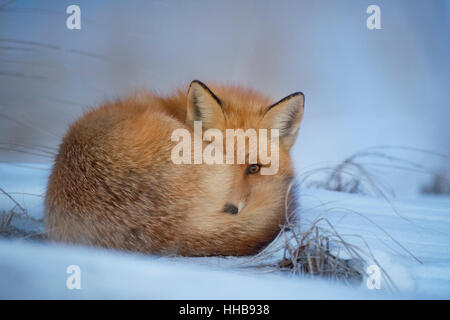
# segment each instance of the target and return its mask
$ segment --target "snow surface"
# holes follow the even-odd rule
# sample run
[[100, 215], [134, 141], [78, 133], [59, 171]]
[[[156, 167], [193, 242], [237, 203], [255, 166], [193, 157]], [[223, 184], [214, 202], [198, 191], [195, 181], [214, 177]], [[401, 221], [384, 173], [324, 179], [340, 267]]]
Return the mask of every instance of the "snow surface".
[[[391, 291], [383, 278], [380, 290], [368, 290], [365, 280], [355, 288], [343, 284], [291, 275], [279, 272], [265, 273], [253, 269], [238, 267], [246, 258], [205, 258], [159, 257], [92, 248], [22, 240], [0, 239], [0, 299], [27, 298], [45, 299], [50, 298], [76, 299], [81, 298], [216, 299], [314, 299], [318, 298], [343, 299], [450, 298], [450, 197], [420, 197], [389, 202], [384, 199], [315, 189], [301, 189], [301, 218], [304, 224], [325, 216], [343, 236], [352, 244], [364, 247], [360, 235], [368, 245], [375, 258], [395, 283], [399, 291]], [[41, 164], [0, 164], [0, 187], [9, 192], [26, 208], [31, 216], [37, 219], [42, 218], [43, 196], [50, 166]], [[81, 270], [81, 290], [66, 289], [67, 269], [69, 265], [78, 265]], [[5, 195], [0, 195], [0, 210], [9, 210], [15, 205]], [[21, 223], [20, 219], [14, 223]]]

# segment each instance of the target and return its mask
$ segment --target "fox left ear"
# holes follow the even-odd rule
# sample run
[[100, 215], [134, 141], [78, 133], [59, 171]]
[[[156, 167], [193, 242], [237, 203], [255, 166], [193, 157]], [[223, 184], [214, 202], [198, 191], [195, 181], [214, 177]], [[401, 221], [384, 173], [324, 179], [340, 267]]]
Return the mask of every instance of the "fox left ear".
[[207, 86], [198, 80], [194, 80], [190, 85], [187, 98], [187, 105], [186, 122], [191, 123], [194, 121], [202, 121], [202, 126], [204, 129], [215, 128], [222, 128], [224, 124], [224, 117], [221, 100], [217, 97], [214, 94]]
[[263, 119], [263, 126], [270, 129], [279, 129], [280, 138], [280, 142], [285, 148], [290, 149], [295, 142], [298, 130], [304, 111], [304, 95], [300, 92], [296, 92], [286, 97], [269, 107], [266, 112]]

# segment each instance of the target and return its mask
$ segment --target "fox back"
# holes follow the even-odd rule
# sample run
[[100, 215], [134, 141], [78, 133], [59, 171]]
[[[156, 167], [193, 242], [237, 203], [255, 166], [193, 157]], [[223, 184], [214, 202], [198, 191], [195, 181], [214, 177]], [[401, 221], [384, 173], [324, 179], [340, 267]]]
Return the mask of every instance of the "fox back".
[[[233, 86], [207, 86], [198, 81], [192, 81], [187, 93], [179, 90], [170, 96], [161, 96], [148, 92], [141, 92], [128, 98], [105, 104], [89, 112], [71, 125], [62, 142], [49, 179], [45, 202], [45, 218], [48, 235], [51, 240], [158, 254], [176, 254], [193, 256], [216, 255], [248, 255], [258, 252], [276, 237], [288, 214], [295, 209], [295, 194], [291, 188], [294, 174], [289, 152], [295, 140], [303, 113], [304, 95], [297, 92], [273, 104], [269, 98], [251, 90]], [[262, 175], [261, 170], [267, 165], [246, 156], [245, 163], [228, 164], [212, 163], [174, 163], [173, 153], [178, 144], [173, 138], [174, 131], [181, 129], [192, 134], [192, 147], [195, 137], [195, 121], [201, 121], [203, 131], [214, 129], [225, 133], [225, 129], [279, 129], [279, 168], [275, 174]], [[214, 142], [202, 139], [202, 149]], [[235, 151], [227, 150], [223, 156]]]

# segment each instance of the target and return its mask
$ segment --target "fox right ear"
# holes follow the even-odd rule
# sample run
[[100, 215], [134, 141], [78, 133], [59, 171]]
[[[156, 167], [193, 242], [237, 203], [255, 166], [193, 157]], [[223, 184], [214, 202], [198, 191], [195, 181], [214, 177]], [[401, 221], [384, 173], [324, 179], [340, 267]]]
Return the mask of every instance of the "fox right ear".
[[224, 116], [222, 107], [222, 103], [207, 86], [198, 80], [195, 80], [191, 82], [188, 92], [187, 99], [187, 104], [186, 123], [193, 123], [193, 121], [202, 121], [202, 125], [204, 129], [215, 128], [221, 128], [224, 123]]
[[263, 125], [268, 128], [279, 129], [280, 142], [289, 150], [295, 142], [298, 129], [304, 113], [304, 95], [300, 92], [296, 92], [286, 97], [268, 108], [263, 119]]

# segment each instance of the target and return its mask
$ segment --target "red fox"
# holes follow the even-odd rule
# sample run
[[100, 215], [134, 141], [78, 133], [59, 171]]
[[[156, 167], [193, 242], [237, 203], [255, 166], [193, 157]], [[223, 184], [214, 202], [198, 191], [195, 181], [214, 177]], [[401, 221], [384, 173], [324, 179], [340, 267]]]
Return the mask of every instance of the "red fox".
[[[225, 255], [249, 255], [257, 253], [276, 237], [287, 216], [286, 203], [290, 203], [289, 212], [295, 210], [295, 194], [290, 187], [295, 175], [289, 152], [295, 141], [304, 110], [304, 95], [300, 92], [292, 94], [276, 103], [252, 90], [236, 86], [208, 86], [196, 80], [191, 83], [187, 92], [180, 90], [169, 96], [161, 96], [148, 92], [142, 92], [104, 105], [89, 112], [71, 125], [61, 144], [49, 179], [45, 202], [45, 221], [49, 240], [157, 254], [196, 256]], [[194, 121], [202, 121], [203, 130], [214, 128], [223, 131], [227, 129], [279, 129], [279, 171], [272, 175], [262, 175], [259, 170], [266, 165], [258, 161], [238, 164], [175, 164], [170, 158], [176, 143], [171, 139], [173, 131], [181, 128], [193, 132]]]

